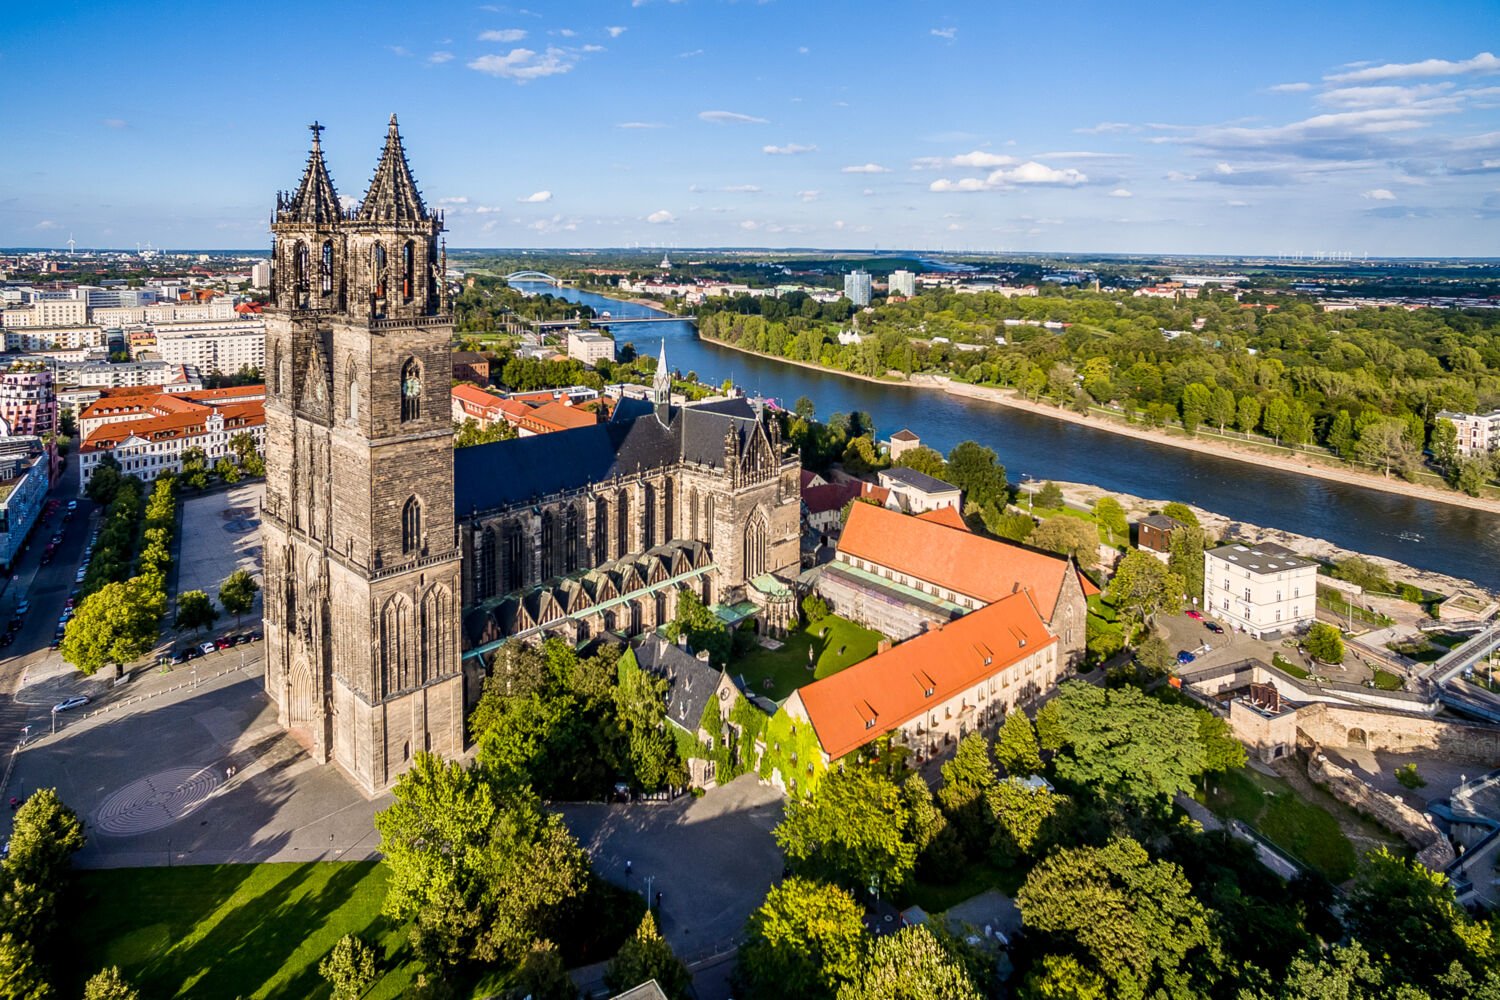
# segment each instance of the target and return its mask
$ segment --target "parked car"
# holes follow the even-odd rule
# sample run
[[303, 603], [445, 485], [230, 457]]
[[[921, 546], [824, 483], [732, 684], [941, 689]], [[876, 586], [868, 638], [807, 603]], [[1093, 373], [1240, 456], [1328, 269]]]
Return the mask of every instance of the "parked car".
[[1204, 624], [1208, 630], [1215, 634], [1223, 634], [1225, 630], [1223, 627], [1216, 622], [1210, 621], [1205, 621]]
[[1185, 650], [1177, 652], [1176, 658], [1178, 665], [1185, 665], [1193, 662], [1196, 658], [1194, 654]]
[[240, 634], [233, 637], [233, 644], [237, 646], [240, 645], [247, 644], [253, 641], [251, 636], [248, 634]]
[[86, 705], [90, 700], [87, 696], [77, 695], [66, 699], [53, 706], [52, 713], [58, 713], [63, 712]]
[[23, 599], [18, 605], [15, 613], [19, 617], [24, 616], [29, 610], [29, 600]]
[[75, 583], [81, 583], [85, 581], [87, 571], [85, 566], [80, 568], [75, 576]]
[[164, 664], [171, 664], [175, 665], [185, 662], [185, 657], [184, 652], [179, 650], [162, 656], [159, 660]]
[[215, 647], [219, 650], [229, 649], [233, 644], [232, 637], [225, 636], [217, 638], [214, 642]]
[[263, 637], [261, 632], [257, 630], [249, 633], [249, 637], [251, 641], [260, 641]]
[[1190, 618], [1196, 620], [1201, 620], [1203, 616], [1201, 613], [1195, 610], [1187, 610], [1186, 615]]
[[210, 641], [205, 641], [198, 646], [199, 650], [205, 655], [216, 651], [218, 648], [214, 642]]
[[76, 511], [78, 507], [78, 503], [76, 499], [74, 500], [70, 500], [67, 505], [67, 509], [70, 511]]
[[182, 651], [183, 662], [191, 661], [203, 655], [201, 651], [196, 647], [188, 647]]

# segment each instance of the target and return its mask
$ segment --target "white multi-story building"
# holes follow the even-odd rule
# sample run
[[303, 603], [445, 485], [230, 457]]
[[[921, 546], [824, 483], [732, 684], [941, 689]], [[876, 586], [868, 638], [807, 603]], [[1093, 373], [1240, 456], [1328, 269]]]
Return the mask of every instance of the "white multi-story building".
[[1457, 433], [1457, 452], [1464, 457], [1482, 456], [1500, 448], [1500, 409], [1481, 415], [1442, 411], [1437, 414], [1437, 419], [1446, 420], [1453, 424]]
[[615, 350], [615, 341], [610, 337], [586, 331], [570, 330], [567, 336], [567, 352], [570, 357], [590, 366], [595, 365], [599, 360], [614, 361], [616, 357]]
[[154, 325], [155, 349], [160, 360], [173, 365], [193, 365], [205, 372], [233, 374], [245, 368], [262, 369], [265, 361], [265, 331], [263, 323], [257, 318], [250, 320], [235, 320], [210, 323], [203, 322], [159, 323]]
[[63, 299], [35, 299], [28, 305], [7, 308], [0, 315], [0, 324], [9, 329], [74, 326], [84, 324], [87, 320], [88, 302], [82, 297]]
[[61, 392], [61, 387], [87, 387], [113, 388], [143, 386], [169, 386], [180, 391], [189, 391], [202, 388], [199, 370], [195, 366], [173, 365], [160, 361], [146, 361], [126, 363], [109, 363], [105, 361], [62, 362], [56, 366], [57, 383]]
[[92, 319], [98, 309], [110, 309], [140, 307], [154, 304], [159, 300], [156, 289], [140, 288], [98, 288], [90, 286], [82, 286], [77, 290], [85, 297]]
[[844, 276], [844, 296], [857, 307], [869, 306], [871, 299], [872, 282], [870, 274], [863, 270], [856, 270]]
[[916, 277], [914, 273], [906, 270], [895, 270], [890, 275], [888, 281], [888, 293], [892, 295], [901, 295], [909, 298], [915, 295]]
[[[242, 432], [250, 435], [258, 453], [264, 453], [265, 423], [263, 398], [250, 400], [220, 395], [226, 390], [208, 390], [193, 397], [161, 394], [136, 418], [93, 423], [79, 449], [81, 494], [100, 463], [109, 455], [118, 463], [122, 472], [150, 481], [165, 473], [180, 473], [185, 451], [201, 448], [210, 466], [219, 459], [236, 455], [231, 440]], [[107, 396], [89, 408], [93, 409], [108, 400]]]
[[1317, 563], [1274, 543], [1247, 545], [1235, 543], [1206, 551], [1204, 585], [1205, 610], [1228, 626], [1260, 637], [1297, 630], [1316, 619]]
[[5, 350], [9, 352], [34, 352], [104, 347], [106, 342], [104, 332], [100, 327], [76, 325], [71, 326], [22, 327], [6, 329], [4, 334]]
[[962, 492], [960, 488], [914, 469], [901, 466], [896, 466], [878, 473], [880, 486], [890, 491], [886, 506], [911, 513], [918, 514], [944, 507], [950, 507], [956, 510], [962, 510]]
[[0, 438], [0, 568], [9, 569], [25, 543], [45, 504], [51, 470], [48, 452], [40, 438], [33, 436]]
[[269, 288], [271, 278], [271, 265], [269, 261], [264, 261], [253, 264], [250, 270], [250, 285], [254, 288]]
[[164, 323], [180, 321], [226, 320], [236, 317], [234, 302], [228, 296], [220, 296], [206, 302], [162, 302], [144, 308], [144, 320], [148, 323]]

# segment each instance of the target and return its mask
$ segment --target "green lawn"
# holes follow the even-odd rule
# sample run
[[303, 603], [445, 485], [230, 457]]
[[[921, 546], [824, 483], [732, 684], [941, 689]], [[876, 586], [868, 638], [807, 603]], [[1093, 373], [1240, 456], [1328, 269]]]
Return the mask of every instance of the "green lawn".
[[1278, 652], [1273, 654], [1273, 665], [1284, 672], [1304, 681], [1310, 677], [1310, 673], [1303, 667], [1288, 660]]
[[944, 883], [915, 880], [901, 893], [900, 901], [904, 906], [917, 905], [929, 914], [940, 913], [987, 890], [998, 889], [1013, 897], [1024, 881], [1024, 871], [1014, 868], [997, 866], [989, 862], [966, 864], [962, 878], [952, 883]]
[[1377, 689], [1387, 691], [1398, 691], [1403, 689], [1404, 681], [1402, 677], [1394, 673], [1376, 668], [1373, 673], [1374, 684]]
[[[733, 675], [743, 675], [753, 691], [778, 701], [786, 698], [798, 687], [838, 672], [874, 654], [882, 635], [836, 615], [831, 615], [790, 634], [780, 649], [770, 650], [758, 646], [751, 652], [729, 666]], [[815, 670], [808, 671], [810, 649], [814, 658]]]
[[282, 998], [292, 1000], [331, 995], [316, 966], [340, 936], [354, 931], [378, 946], [391, 970], [365, 995], [370, 1000], [410, 995], [415, 972], [408, 958], [406, 930], [380, 915], [387, 879], [386, 869], [377, 862], [330, 862], [102, 870], [79, 872], [80, 915], [75, 926], [76, 982], [63, 995], [80, 995], [83, 980], [100, 968], [115, 964], [146, 996], [154, 998]]
[[[1357, 852], [1328, 808], [1304, 800], [1285, 782], [1247, 768], [1209, 779], [1213, 790], [1206, 796], [1200, 789], [1195, 795], [1219, 815], [1238, 819], [1255, 828], [1275, 845], [1337, 884], [1353, 876], [1357, 865]], [[1330, 796], [1327, 807], [1341, 808]]]

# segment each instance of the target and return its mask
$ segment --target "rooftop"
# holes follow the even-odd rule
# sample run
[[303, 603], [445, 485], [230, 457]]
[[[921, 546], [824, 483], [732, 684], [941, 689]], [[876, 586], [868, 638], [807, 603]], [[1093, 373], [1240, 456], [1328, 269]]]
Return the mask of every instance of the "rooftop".
[[1209, 555], [1245, 568], [1256, 574], [1278, 573], [1293, 569], [1316, 566], [1316, 561], [1304, 557], [1276, 543], [1263, 542], [1250, 546], [1236, 543], [1223, 545], [1208, 551]]
[[929, 494], [958, 491], [959, 487], [908, 467], [896, 466], [879, 472], [883, 485], [888, 481], [900, 484]]

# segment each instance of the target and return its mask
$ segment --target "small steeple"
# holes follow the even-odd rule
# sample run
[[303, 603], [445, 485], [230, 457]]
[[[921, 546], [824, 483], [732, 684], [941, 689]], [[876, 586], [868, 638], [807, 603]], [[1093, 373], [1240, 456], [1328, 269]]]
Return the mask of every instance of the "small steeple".
[[667, 365], [665, 350], [665, 342], [663, 338], [656, 370], [653, 379], [653, 398], [657, 404], [670, 402], [671, 382], [670, 370]]
[[411, 174], [399, 133], [396, 114], [391, 115], [387, 138], [381, 158], [364, 199], [357, 213], [357, 220], [367, 222], [425, 222], [428, 217], [419, 192]]
[[307, 165], [298, 190], [290, 199], [283, 200], [278, 204], [277, 221], [310, 223], [316, 225], [330, 225], [338, 221], [341, 213], [338, 197], [324, 162], [320, 142], [320, 134], [324, 127], [316, 121], [309, 126], [313, 139]]

